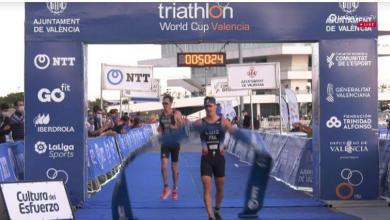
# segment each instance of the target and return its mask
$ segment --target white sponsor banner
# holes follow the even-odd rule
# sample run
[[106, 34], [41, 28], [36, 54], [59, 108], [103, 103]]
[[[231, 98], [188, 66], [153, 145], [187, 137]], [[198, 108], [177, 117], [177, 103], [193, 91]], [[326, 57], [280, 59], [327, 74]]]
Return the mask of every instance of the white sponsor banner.
[[34, 219], [73, 219], [73, 215], [64, 185], [62, 181], [52, 181], [48, 182], [34, 182], [12, 183], [4, 183], [0, 184], [1, 190], [10, 219], [25, 219], [29, 220]]
[[235, 111], [233, 106], [233, 102], [229, 100], [226, 100], [222, 101], [218, 101], [221, 107], [221, 113], [225, 118], [229, 118], [231, 120], [235, 117], [237, 116], [236, 111]]
[[299, 113], [299, 109], [298, 102], [295, 92], [290, 89], [285, 89], [286, 97], [289, 109], [290, 125], [292, 128], [292, 124], [300, 121]]
[[102, 72], [101, 76], [102, 84], [102, 89], [111, 90], [134, 90], [141, 91], [150, 90], [152, 86], [153, 72], [153, 66], [124, 66], [114, 65], [102, 64]]
[[152, 85], [151, 89], [147, 90], [145, 90], [145, 89], [141, 91], [139, 90], [123, 90], [122, 93], [124, 97], [132, 97], [151, 98], [156, 98], [160, 96], [160, 80], [158, 79], [152, 79]]
[[285, 98], [282, 95], [281, 100], [281, 112], [282, 124], [284, 128], [287, 128], [288, 126], [289, 120], [288, 105]]
[[229, 97], [246, 96], [250, 93], [249, 92], [248, 90], [233, 90], [229, 87], [227, 78], [214, 78], [212, 79], [211, 80], [211, 87], [210, 89], [211, 93], [210, 95], [217, 97]]
[[277, 63], [257, 63], [255, 64], [237, 64], [227, 65], [228, 84], [231, 89], [274, 89], [279, 88], [279, 80], [277, 76]]

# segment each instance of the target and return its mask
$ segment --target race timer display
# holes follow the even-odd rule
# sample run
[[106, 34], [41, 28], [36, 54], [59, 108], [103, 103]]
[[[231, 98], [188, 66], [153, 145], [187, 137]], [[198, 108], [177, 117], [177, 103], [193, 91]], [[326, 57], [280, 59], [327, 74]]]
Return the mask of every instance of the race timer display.
[[180, 67], [206, 67], [221, 66], [225, 66], [226, 64], [226, 53], [215, 52], [194, 52], [196, 53], [190, 52], [192, 53], [178, 53], [177, 56], [177, 66]]

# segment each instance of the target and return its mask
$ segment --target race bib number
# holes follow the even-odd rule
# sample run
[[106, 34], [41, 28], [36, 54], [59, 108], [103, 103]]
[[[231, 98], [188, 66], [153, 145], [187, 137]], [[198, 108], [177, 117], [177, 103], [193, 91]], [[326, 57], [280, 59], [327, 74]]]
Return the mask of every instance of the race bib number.
[[212, 150], [217, 150], [218, 148], [218, 144], [211, 144], [213, 145], [209, 145], [209, 149]]

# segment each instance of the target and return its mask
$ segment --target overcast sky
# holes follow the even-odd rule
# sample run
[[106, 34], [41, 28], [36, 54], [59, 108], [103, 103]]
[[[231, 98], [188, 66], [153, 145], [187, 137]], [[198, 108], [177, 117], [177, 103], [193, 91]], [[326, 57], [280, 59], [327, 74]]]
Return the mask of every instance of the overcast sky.
[[[0, 3], [0, 77], [0, 97], [12, 92], [19, 92], [24, 90], [24, 7], [24, 3]], [[125, 64], [133, 65], [137, 64], [137, 60], [151, 59], [160, 57], [160, 45], [146, 45], [142, 46], [138, 45], [89, 45], [88, 60], [88, 76], [89, 84], [88, 95], [90, 100], [100, 96], [100, 63]], [[379, 3], [379, 26], [390, 30], [390, 3]], [[383, 57], [379, 59], [379, 72], [380, 80], [385, 80], [390, 82], [390, 57]], [[164, 78], [164, 73], [173, 73], [173, 70], [161, 70], [160, 78]], [[390, 36], [384, 41], [379, 42], [390, 46]], [[181, 75], [183, 76], [188, 75], [188, 70]], [[110, 96], [113, 94], [106, 94]]]

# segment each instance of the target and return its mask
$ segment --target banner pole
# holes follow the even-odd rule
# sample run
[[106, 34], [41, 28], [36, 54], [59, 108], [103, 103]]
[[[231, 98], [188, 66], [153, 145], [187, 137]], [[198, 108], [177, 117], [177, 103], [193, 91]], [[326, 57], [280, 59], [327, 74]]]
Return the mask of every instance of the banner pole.
[[122, 118], [122, 90], [120, 90], [120, 115]]
[[103, 70], [103, 64], [101, 64], [101, 81], [100, 96], [100, 108], [103, 109], [103, 91], [102, 93], [103, 89], [103, 81], [102, 77], [103, 73], [102, 74]]
[[280, 63], [275, 64], [277, 65], [277, 69], [276, 67], [278, 73], [279, 83], [279, 107], [280, 115], [279, 113], [280, 117], [280, 134], [282, 134], [282, 115], [281, 117], [282, 113], [281, 100], [282, 93], [281, 95], [282, 90], [281, 85], [281, 80], [280, 67]]
[[251, 115], [251, 122], [252, 132], [254, 129], [254, 119], [253, 115], [254, 117], [253, 110], [252, 95], [253, 91], [254, 90], [250, 89], [250, 101]]

